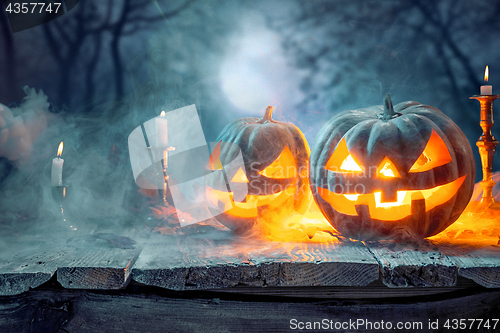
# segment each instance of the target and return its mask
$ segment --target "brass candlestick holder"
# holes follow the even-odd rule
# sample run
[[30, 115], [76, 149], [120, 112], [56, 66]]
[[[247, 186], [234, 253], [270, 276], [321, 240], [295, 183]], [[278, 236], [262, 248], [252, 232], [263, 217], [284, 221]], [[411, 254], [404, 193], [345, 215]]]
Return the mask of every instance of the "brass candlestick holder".
[[495, 183], [492, 179], [492, 172], [493, 160], [496, 147], [499, 143], [492, 134], [491, 130], [494, 124], [493, 115], [493, 103], [500, 95], [475, 95], [469, 98], [480, 101], [480, 125], [483, 131], [483, 132], [476, 144], [478, 146], [482, 165], [483, 179], [480, 184], [483, 189], [481, 200], [479, 206], [483, 208], [487, 208], [500, 209], [500, 205], [493, 199], [492, 190], [495, 184]]

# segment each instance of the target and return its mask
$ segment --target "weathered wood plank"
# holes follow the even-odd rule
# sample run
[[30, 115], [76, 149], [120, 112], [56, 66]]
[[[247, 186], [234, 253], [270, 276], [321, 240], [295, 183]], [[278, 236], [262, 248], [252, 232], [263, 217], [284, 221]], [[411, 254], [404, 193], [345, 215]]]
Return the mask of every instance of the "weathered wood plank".
[[71, 260], [69, 260], [57, 269], [57, 280], [64, 288], [81, 289], [119, 289], [124, 288], [128, 284], [132, 266], [139, 256], [140, 249], [102, 248], [94, 249], [77, 249], [72, 253]]
[[458, 275], [470, 279], [483, 286], [489, 288], [500, 288], [500, 246], [496, 245], [489, 245], [479, 242], [468, 241], [468, 242], [452, 240], [450, 241], [441, 241], [431, 240], [432, 243], [439, 248], [440, 253], [447, 256], [450, 261], [458, 267]]
[[62, 260], [69, 251], [63, 250], [47, 249], [49, 250], [30, 250], [19, 252], [9, 258], [2, 257], [0, 264], [0, 295], [14, 295], [22, 293], [32, 288], [35, 288], [49, 280], [53, 276]]
[[438, 248], [424, 240], [413, 244], [389, 241], [371, 242], [366, 242], [366, 245], [375, 256], [380, 264], [383, 283], [390, 287], [451, 287], [456, 285], [458, 273], [458, 267], [446, 256], [439, 252]]
[[329, 285], [346, 286], [365, 286], [379, 278], [378, 264], [372, 255], [361, 242], [299, 243], [283, 243], [247, 238], [237, 238], [227, 235], [220, 234], [196, 238], [180, 238], [159, 236], [146, 245], [132, 271], [133, 280], [148, 285], [177, 290], [224, 288], [238, 285], [259, 286], [325, 286]]
[[477, 283], [465, 278], [459, 277], [456, 287], [442, 287], [438, 288], [432, 287], [406, 288], [390, 288], [384, 285], [381, 280], [376, 281], [364, 287], [349, 287], [341, 286], [337, 287], [333, 286], [323, 287], [265, 287], [267, 288], [245, 286], [241, 285], [235, 287], [209, 290], [213, 292], [226, 293], [241, 295], [284, 297], [318, 299], [342, 299], [355, 300], [362, 299], [366, 300], [397, 299], [406, 299], [410, 297], [415, 297], [430, 296], [465, 291], [466, 289], [481, 288]]
[[[396, 330], [397, 322], [409, 325], [418, 325], [405, 330], [419, 332], [444, 331], [445, 320], [474, 318], [495, 319], [500, 311], [500, 291], [494, 290], [487, 292], [480, 291], [473, 293], [456, 294], [452, 297], [419, 298], [415, 297], [404, 302], [391, 300], [367, 301], [361, 299], [346, 302], [333, 299], [326, 301], [279, 302], [271, 298], [261, 297], [254, 297], [245, 301], [222, 294], [179, 296], [171, 293], [164, 295], [138, 290], [133, 292], [129, 290], [110, 293], [96, 293], [80, 290], [59, 290], [45, 289], [25, 293], [15, 297], [0, 297], [0, 331], [5, 332], [157, 332], [258, 332], [299, 330], [295, 325], [300, 322], [304, 325], [325, 322], [334, 326], [324, 330], [353, 332], [374, 331], [374, 325], [391, 323], [392, 330]], [[483, 331], [492, 332], [499, 329], [497, 324], [496, 329], [472, 329], [477, 332]], [[438, 329], [429, 328], [429, 322], [437, 323]], [[341, 328], [335, 329], [335, 325], [341, 325], [348, 322], [348, 327]], [[392, 331], [386, 327], [375, 331]], [[350, 322], [360, 323], [354, 327], [349, 325]], [[317, 327], [313, 331], [323, 330]]]
[[101, 289], [119, 289], [125, 287], [128, 282], [133, 264], [138, 256], [138, 250], [128, 250], [113, 248], [82, 249], [71, 247], [55, 247], [47, 245], [45, 250], [35, 248], [22, 251], [10, 256], [3, 254], [0, 260], [0, 295], [17, 295], [46, 282], [57, 272], [58, 281], [66, 288]]
[[[61, 248], [55, 248], [49, 244], [43, 245], [38, 244], [34, 246], [28, 242], [23, 243], [21, 239], [10, 251], [4, 249], [0, 254], [0, 295], [14, 295], [19, 294], [36, 287], [48, 281], [55, 273], [58, 267], [65, 259], [66, 255], [72, 250]], [[24, 249], [19, 251], [16, 249]]]

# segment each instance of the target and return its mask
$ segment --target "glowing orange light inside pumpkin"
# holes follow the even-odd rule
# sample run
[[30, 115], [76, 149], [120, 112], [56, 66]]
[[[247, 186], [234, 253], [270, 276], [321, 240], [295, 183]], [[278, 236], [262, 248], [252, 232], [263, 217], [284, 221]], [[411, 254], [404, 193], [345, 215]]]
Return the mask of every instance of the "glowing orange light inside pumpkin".
[[342, 163], [340, 167], [341, 170], [346, 171], [362, 171], [362, 169], [354, 160], [352, 156], [352, 155], [349, 154], [349, 155]]
[[383, 179], [396, 178], [401, 178], [401, 177], [397, 169], [390, 159], [386, 156], [383, 161], [381, 163], [377, 170], [376, 177], [379, 178]]
[[488, 66], [486, 66], [484, 76], [484, 81], [487, 82], [488, 82], [489, 76], [489, 70]]
[[353, 156], [349, 153], [346, 142], [345, 143], [345, 136], [338, 144], [330, 158], [324, 167], [329, 170], [338, 172], [340, 170], [346, 172], [362, 172], [363, 170], [359, 164], [355, 160]]
[[375, 206], [378, 207], [387, 208], [399, 206], [403, 205], [405, 199], [408, 194], [408, 191], [397, 191], [397, 198], [395, 202], [382, 202], [382, 192], [375, 192], [373, 193], [375, 200]]
[[433, 129], [430, 137], [422, 153], [414, 164], [409, 171], [410, 173], [415, 172], [422, 172], [430, 170], [442, 165], [446, 164], [452, 161], [452, 158], [447, 147], [445, 143], [435, 130]]
[[249, 182], [248, 179], [245, 174], [241, 167], [240, 167], [234, 176], [231, 181], [233, 182], [242, 183], [247, 183]]
[[344, 194], [344, 197], [351, 201], [357, 201], [357, 200], [359, 196], [359, 194]]
[[[278, 207], [287, 201], [290, 197], [295, 195], [296, 187], [290, 185], [281, 189], [281, 191], [268, 195], [247, 195], [239, 200], [235, 200], [233, 192], [221, 191], [207, 187], [206, 192], [207, 198], [213, 206], [222, 208], [224, 213], [238, 217], [249, 218], [254, 218], [258, 216], [258, 207], [267, 206], [270, 208], [274, 208]], [[295, 159], [289, 148], [285, 147], [279, 156], [266, 168], [258, 173], [269, 178], [281, 179], [297, 177], [297, 169], [295, 163]], [[212, 170], [224, 170], [220, 160], [221, 148], [221, 142], [219, 142], [213, 150], [207, 167]], [[230, 183], [250, 183], [241, 166], [232, 178]]]
[[462, 176], [454, 181], [443, 185], [428, 189], [420, 190], [397, 191], [397, 198], [396, 202], [382, 202], [381, 192], [377, 192], [357, 195], [357, 196], [335, 193], [323, 188], [317, 187], [319, 193], [322, 198], [331, 204], [334, 209], [342, 214], [356, 216], [357, 212], [355, 206], [358, 205], [367, 205], [369, 209], [370, 218], [388, 221], [398, 221], [412, 214], [412, 200], [425, 199], [425, 210], [426, 212], [450, 200], [456, 193], [465, 180], [466, 176]]
[[210, 200], [213, 205], [218, 206], [220, 201], [224, 206], [224, 213], [239, 217], [250, 218], [258, 217], [258, 207], [263, 206], [267, 206], [270, 208], [275, 208], [283, 204], [289, 197], [295, 193], [296, 187], [290, 186], [282, 191], [269, 195], [247, 195], [244, 202], [240, 202], [234, 201], [232, 192], [228, 192], [220, 191], [209, 188], [208, 187], [206, 192], [208, 200]]
[[[449, 201], [455, 195], [467, 176], [463, 176], [454, 181], [434, 188], [419, 190], [396, 191], [396, 200], [390, 202], [383, 200], [382, 191], [377, 191], [372, 193], [352, 194], [335, 193], [321, 187], [317, 187], [319, 195], [331, 205], [335, 210], [345, 215], [358, 216], [356, 206], [364, 205], [369, 207], [370, 218], [388, 221], [398, 221], [412, 214], [412, 201], [424, 199], [426, 212]], [[445, 142], [433, 128], [430, 137], [422, 153], [408, 172], [424, 172], [453, 161]], [[344, 138], [342, 138], [326, 165], [327, 169], [333, 171], [363, 171], [349, 152]], [[402, 178], [393, 162], [386, 156], [379, 165], [375, 177], [381, 179]]]
[[292, 153], [286, 145], [282, 152], [274, 162], [263, 170], [258, 173], [266, 177], [276, 179], [295, 178], [297, 175], [297, 170], [294, 157]]
[[60, 158], [62, 154], [63, 150], [63, 141], [61, 141], [58, 147], [57, 153], [57, 157]]

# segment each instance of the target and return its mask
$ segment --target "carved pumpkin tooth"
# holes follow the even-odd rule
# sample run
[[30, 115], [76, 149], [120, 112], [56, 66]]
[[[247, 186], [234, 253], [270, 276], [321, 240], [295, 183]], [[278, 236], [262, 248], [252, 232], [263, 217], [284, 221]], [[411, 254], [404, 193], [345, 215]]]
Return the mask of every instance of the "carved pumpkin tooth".
[[234, 199], [234, 202], [237, 203], [246, 203], [247, 201], [247, 196], [245, 196], [240, 199]]
[[397, 202], [398, 200], [398, 193], [397, 189], [393, 188], [386, 188], [382, 191], [381, 200], [383, 202]]
[[425, 215], [426, 208], [425, 203], [425, 199], [415, 199], [411, 201], [411, 211], [413, 216], [424, 217]]

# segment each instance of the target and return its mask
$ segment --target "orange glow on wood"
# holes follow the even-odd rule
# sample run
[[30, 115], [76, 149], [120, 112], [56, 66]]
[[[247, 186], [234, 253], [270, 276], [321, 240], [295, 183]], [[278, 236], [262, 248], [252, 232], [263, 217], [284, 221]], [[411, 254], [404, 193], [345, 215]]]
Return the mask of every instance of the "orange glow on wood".
[[293, 178], [297, 177], [297, 169], [294, 156], [293, 155], [289, 148], [286, 145], [282, 152], [272, 164], [267, 167], [263, 170], [258, 173], [262, 175], [269, 178], [278, 179]]
[[[500, 192], [494, 192], [495, 202], [491, 204], [487, 204], [481, 203], [481, 198], [483, 190], [480, 182], [475, 184], [473, 194], [471, 200], [459, 218], [455, 222], [442, 232], [428, 239], [440, 242], [453, 243], [458, 245], [475, 246], [494, 246], [489, 249], [497, 248], [500, 243], [500, 225], [499, 221], [500, 211], [500, 206], [498, 203], [500, 200]], [[497, 184], [500, 183], [500, 173], [495, 173], [492, 178]]]
[[401, 178], [401, 177], [396, 167], [388, 157], [385, 157], [383, 161], [381, 163], [377, 170], [376, 177], [382, 179], [397, 178]]
[[293, 242], [293, 247], [300, 246], [299, 242], [303, 243], [307, 242], [314, 243], [328, 243], [332, 245], [338, 242], [338, 238], [335, 237], [338, 233], [327, 221], [314, 200], [312, 200], [312, 194], [309, 190], [307, 196], [308, 196], [310, 204], [303, 214], [297, 213], [290, 213], [290, 209], [293, 209], [293, 204], [289, 202], [281, 206], [283, 209], [274, 213], [268, 213], [261, 217], [262, 222], [259, 226], [259, 231], [262, 236], [271, 241], [288, 242]]
[[411, 207], [412, 200], [425, 199], [425, 210], [426, 212], [449, 201], [456, 193], [465, 180], [466, 176], [462, 176], [454, 181], [444, 185], [439, 186], [429, 189], [419, 190], [397, 191], [397, 202], [382, 202], [382, 193], [378, 192], [356, 195], [335, 193], [323, 188], [317, 187], [319, 195], [333, 207], [338, 212], [346, 215], [357, 216], [355, 205], [368, 205], [371, 219], [387, 221], [397, 221], [411, 215]]
[[428, 141], [424, 150], [417, 160], [409, 170], [410, 173], [417, 172], [422, 172], [430, 170], [442, 165], [446, 164], [452, 161], [452, 158], [448, 149], [445, 143], [435, 130], [433, 129], [430, 137]]

